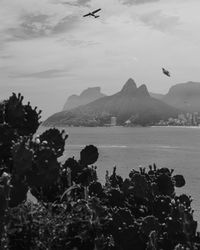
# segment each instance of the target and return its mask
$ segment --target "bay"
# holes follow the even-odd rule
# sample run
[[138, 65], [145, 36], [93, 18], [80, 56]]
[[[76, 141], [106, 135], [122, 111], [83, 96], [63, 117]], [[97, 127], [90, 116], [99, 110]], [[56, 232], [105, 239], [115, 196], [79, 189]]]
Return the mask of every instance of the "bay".
[[[200, 128], [184, 127], [152, 127], [144, 128], [138, 127], [134, 128], [128, 127], [97, 127], [93, 128], [79, 127], [68, 127], [64, 129], [69, 136], [66, 142], [65, 151], [60, 160], [63, 161], [69, 157], [74, 156], [78, 161], [80, 152], [86, 145], [92, 144], [98, 147], [99, 151], [99, 157], [96, 163], [98, 176], [100, 181], [104, 183], [106, 170], [107, 170], [111, 173], [114, 166], [116, 166], [118, 174], [125, 178], [133, 168], [137, 170], [140, 166], [148, 168], [149, 165], [155, 163], [159, 167], [166, 167], [174, 170], [174, 174], [181, 174], [185, 177], [186, 181], [185, 187], [176, 190], [177, 193], [185, 193], [192, 196], [193, 200], [192, 205], [195, 211], [194, 216], [200, 223], [200, 139]], [[39, 134], [47, 128], [40, 128], [38, 132]]]

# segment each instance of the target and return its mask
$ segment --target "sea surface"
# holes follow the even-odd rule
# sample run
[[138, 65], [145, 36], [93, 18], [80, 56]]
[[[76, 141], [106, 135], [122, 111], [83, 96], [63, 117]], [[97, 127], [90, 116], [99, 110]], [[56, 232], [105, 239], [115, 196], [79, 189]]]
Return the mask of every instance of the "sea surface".
[[[174, 170], [174, 174], [182, 174], [186, 180], [186, 184], [184, 188], [176, 189], [177, 193], [185, 193], [191, 195], [193, 199], [192, 206], [195, 211], [194, 214], [195, 219], [200, 223], [200, 127], [154, 127], [142, 128], [138, 127], [134, 128], [128, 127], [97, 127], [93, 128], [77, 127], [66, 127], [65, 130], [69, 136], [67, 140], [64, 154], [60, 160], [63, 161], [69, 157], [75, 156], [76, 159], [79, 159], [80, 151], [87, 145], [93, 144], [99, 148], [99, 157], [96, 163], [99, 180], [103, 182], [105, 181], [105, 174], [107, 169], [111, 173], [115, 165], [117, 168], [117, 173], [123, 177], [127, 177], [132, 168], [137, 170], [140, 166], [148, 168], [149, 165], [154, 163], [159, 167], [166, 167]], [[45, 130], [45, 128], [40, 128], [38, 132], [39, 133]]]

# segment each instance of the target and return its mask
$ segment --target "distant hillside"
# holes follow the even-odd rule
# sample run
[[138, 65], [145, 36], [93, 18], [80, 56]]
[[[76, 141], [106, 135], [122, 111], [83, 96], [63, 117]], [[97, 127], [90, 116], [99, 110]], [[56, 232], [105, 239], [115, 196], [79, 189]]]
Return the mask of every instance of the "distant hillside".
[[129, 119], [134, 120], [135, 123], [142, 125], [146, 125], [151, 124], [161, 119], [166, 119], [175, 116], [179, 113], [178, 110], [173, 108], [166, 104], [161, 101], [151, 97], [145, 85], [141, 85], [138, 89], [133, 79], [129, 79], [123, 87], [121, 91], [111, 96], [103, 97], [97, 100], [86, 105], [80, 106], [76, 108], [69, 111], [63, 111], [55, 114], [50, 117], [45, 121], [43, 125], [57, 125], [62, 126], [62, 125], [85, 126], [99, 126], [104, 125], [110, 121], [111, 116], [117, 117], [117, 124], [120, 125]]
[[160, 94], [149, 92], [150, 96], [157, 99], [162, 100], [164, 96], [164, 94]]
[[92, 88], [88, 88], [82, 92], [79, 96], [77, 95], [73, 95], [69, 97], [68, 98], [63, 108], [63, 112], [65, 110], [69, 110], [77, 107], [83, 105], [87, 104], [100, 98], [105, 96], [105, 94], [101, 93], [101, 91], [100, 87], [90, 87]]
[[200, 112], [200, 83], [198, 82], [186, 82], [188, 83], [183, 83], [172, 86], [169, 91], [163, 98], [162, 100], [166, 103], [172, 106], [186, 111], [193, 112], [197, 111]]

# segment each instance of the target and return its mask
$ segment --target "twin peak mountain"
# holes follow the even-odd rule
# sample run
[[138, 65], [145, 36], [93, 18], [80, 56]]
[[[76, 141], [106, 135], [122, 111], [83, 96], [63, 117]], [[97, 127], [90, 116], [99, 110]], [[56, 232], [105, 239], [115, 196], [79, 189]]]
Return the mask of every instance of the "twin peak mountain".
[[[109, 123], [112, 116], [117, 117], [117, 125], [123, 125], [128, 120], [134, 120], [134, 123], [141, 125], [150, 125], [162, 119], [166, 119], [170, 117], [174, 117], [178, 115], [178, 110], [166, 104], [160, 100], [151, 97], [145, 85], [137, 86], [133, 79], [129, 79], [125, 84], [121, 90], [115, 94], [110, 96], [103, 96], [86, 104], [80, 105], [69, 110], [66, 109], [51, 116], [42, 124], [48, 126], [103, 126]], [[83, 93], [79, 96], [75, 96], [75, 99], [84, 99], [83, 96], [87, 94]], [[100, 88], [96, 89], [96, 93], [103, 95], [100, 91]]]
[[[69, 96], [69, 97], [64, 105], [63, 110], [63, 111], [68, 110], [70, 110], [79, 106], [85, 105], [96, 100], [106, 96], [105, 94], [101, 93], [101, 91], [100, 87], [91, 87], [86, 89], [79, 95], [73, 95]], [[125, 84], [120, 92], [121, 92], [122, 95], [127, 96], [133, 96], [131, 97], [138, 96], [149, 96], [148, 90], [147, 89], [145, 85], [141, 85], [138, 89], [133, 79], [130, 78]]]
[[144, 84], [137, 88], [136, 84], [134, 80], [130, 78], [125, 84], [122, 89], [119, 93], [125, 97], [125, 96], [130, 97], [128, 96], [133, 97], [150, 97], [150, 95], [147, 89], [146, 85], [144, 85]]

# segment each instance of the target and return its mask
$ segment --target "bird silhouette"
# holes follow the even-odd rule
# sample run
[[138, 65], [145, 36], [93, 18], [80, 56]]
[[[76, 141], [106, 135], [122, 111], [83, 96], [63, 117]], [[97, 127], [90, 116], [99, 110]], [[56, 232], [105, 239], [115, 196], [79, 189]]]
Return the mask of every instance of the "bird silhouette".
[[98, 9], [93, 11], [88, 13], [88, 14], [83, 15], [83, 17], [86, 17], [91, 16], [95, 18], [101, 17], [98, 15], [94, 15], [102, 9], [100, 8]]
[[163, 74], [164, 74], [169, 77], [171, 76], [169, 71], [163, 68], [162, 69]]

